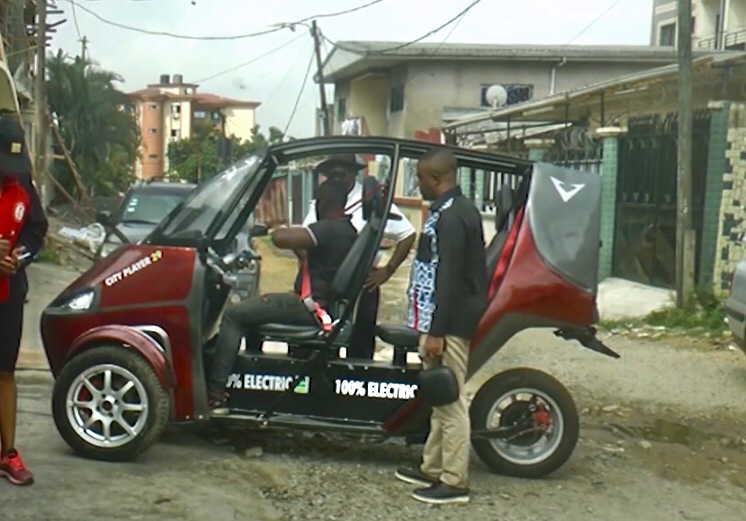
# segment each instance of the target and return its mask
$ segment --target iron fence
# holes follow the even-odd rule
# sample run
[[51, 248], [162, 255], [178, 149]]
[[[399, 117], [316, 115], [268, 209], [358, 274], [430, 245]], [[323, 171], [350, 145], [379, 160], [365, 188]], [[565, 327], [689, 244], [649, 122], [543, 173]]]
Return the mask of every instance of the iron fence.
[[[644, 116], [628, 120], [628, 134], [620, 139], [616, 202], [616, 212], [612, 275], [646, 284], [670, 288], [674, 287], [676, 278], [675, 265], [677, 202], [677, 157], [678, 113]], [[694, 113], [692, 162], [693, 224], [697, 234], [697, 250], [700, 250], [709, 144], [710, 114], [709, 110], [701, 110]], [[699, 251], [695, 268], [699, 281]]]

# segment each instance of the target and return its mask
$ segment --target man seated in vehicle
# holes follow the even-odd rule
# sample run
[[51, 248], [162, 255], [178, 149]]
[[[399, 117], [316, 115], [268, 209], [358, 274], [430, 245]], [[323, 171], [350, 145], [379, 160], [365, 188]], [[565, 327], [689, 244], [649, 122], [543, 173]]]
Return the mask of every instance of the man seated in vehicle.
[[[388, 281], [407, 258], [416, 238], [416, 230], [396, 205], [392, 205], [389, 213], [399, 218], [387, 220], [384, 232], [384, 239], [395, 243], [394, 250], [387, 264], [380, 267], [381, 254], [377, 255], [357, 304], [355, 319], [347, 351], [347, 358], [373, 359], [375, 350], [376, 327], [380, 295], [380, 287]], [[362, 184], [356, 180], [358, 172], [367, 166], [363, 163], [359, 162], [354, 154], [341, 154], [331, 157], [317, 166], [315, 170], [330, 180], [339, 180], [345, 183], [348, 192], [345, 212], [350, 216], [353, 225], [359, 233], [365, 225], [362, 201], [364, 197]], [[303, 224], [307, 226], [315, 221], [314, 201], [311, 201], [310, 207]]]
[[357, 231], [344, 211], [347, 198], [347, 186], [339, 180], [327, 180], [318, 187], [317, 198], [317, 221], [306, 226], [284, 227], [276, 230], [271, 238], [277, 248], [306, 252], [304, 266], [300, 269], [295, 282], [295, 292], [268, 294], [245, 300], [229, 306], [223, 315], [211, 371], [207, 382], [209, 406], [213, 414], [227, 414], [225, 388], [235, 363], [242, 338], [246, 337], [246, 350], [257, 352], [261, 351], [261, 339], [257, 332], [259, 326], [269, 323], [278, 323], [288, 325], [320, 325], [319, 316], [308, 308], [301, 298], [304, 289], [304, 271], [307, 267], [311, 296], [322, 314], [330, 305], [330, 291], [333, 278], [357, 238]]

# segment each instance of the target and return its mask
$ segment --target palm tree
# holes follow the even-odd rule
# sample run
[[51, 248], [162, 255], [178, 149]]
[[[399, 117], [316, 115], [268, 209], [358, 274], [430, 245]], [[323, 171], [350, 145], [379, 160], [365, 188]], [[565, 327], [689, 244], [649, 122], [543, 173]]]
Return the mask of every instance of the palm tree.
[[[59, 127], [62, 138], [75, 164], [83, 183], [92, 194], [103, 195], [115, 194], [126, 187], [132, 179], [139, 141], [139, 134], [132, 105], [126, 94], [116, 88], [115, 84], [123, 80], [114, 72], [99, 69], [80, 57], [71, 58], [60, 51], [47, 59], [47, 93], [50, 110]], [[65, 188], [72, 191], [73, 184], [66, 164], [56, 161], [55, 172]]]

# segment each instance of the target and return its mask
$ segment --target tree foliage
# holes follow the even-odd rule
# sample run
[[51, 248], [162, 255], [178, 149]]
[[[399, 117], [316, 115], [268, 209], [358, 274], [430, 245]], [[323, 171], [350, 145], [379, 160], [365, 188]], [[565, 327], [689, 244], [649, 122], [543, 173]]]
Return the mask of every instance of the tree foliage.
[[273, 144], [287, 140], [282, 131], [276, 127], [269, 127], [267, 137], [261, 133], [258, 125], [251, 130], [252, 136], [250, 140], [241, 140], [233, 135], [226, 137], [217, 131], [208, 123], [201, 123], [195, 126], [191, 137], [170, 143], [167, 152], [169, 163], [169, 176], [194, 183], [200, 182], [210, 178], [240, 158]]
[[[119, 90], [116, 84], [124, 81], [118, 74], [98, 68], [89, 61], [79, 57], [72, 58], [61, 51], [47, 58], [47, 93], [50, 110], [59, 127], [61, 136], [75, 164], [84, 186], [94, 195], [112, 195], [126, 188], [132, 179], [140, 141], [138, 128], [132, 104], [125, 93]], [[74, 184], [69, 168], [64, 160], [55, 160], [51, 167], [57, 179], [71, 193], [75, 193]], [[55, 155], [62, 155], [62, 150], [53, 138], [52, 143]]]

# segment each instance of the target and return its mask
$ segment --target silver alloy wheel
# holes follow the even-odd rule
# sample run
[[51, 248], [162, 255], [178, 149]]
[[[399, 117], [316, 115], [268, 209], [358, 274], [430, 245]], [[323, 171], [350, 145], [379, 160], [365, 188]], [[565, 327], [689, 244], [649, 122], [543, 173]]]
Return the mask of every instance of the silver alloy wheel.
[[[564, 418], [555, 400], [547, 394], [535, 389], [521, 388], [509, 391], [496, 400], [487, 415], [487, 419], [496, 419], [496, 422], [488, 420], [487, 428], [494, 428], [500, 426], [500, 417], [509, 407], [522, 402], [526, 403], [533, 397], [538, 398], [547, 408], [552, 420], [552, 424], [544, 435], [534, 443], [524, 446], [498, 439], [490, 440], [494, 450], [503, 458], [511, 463], [525, 466], [537, 464], [547, 459], [556, 451], [560, 444], [565, 430]], [[529, 396], [528, 400], [518, 398], [522, 395]]]
[[[79, 437], [91, 445], [102, 448], [114, 448], [123, 446], [135, 439], [145, 428], [148, 416], [148, 396], [142, 383], [133, 373], [122, 367], [111, 364], [101, 364], [89, 368], [77, 376], [68, 389], [66, 400], [67, 417], [71, 426]], [[87, 399], [81, 399], [85, 394]]]

